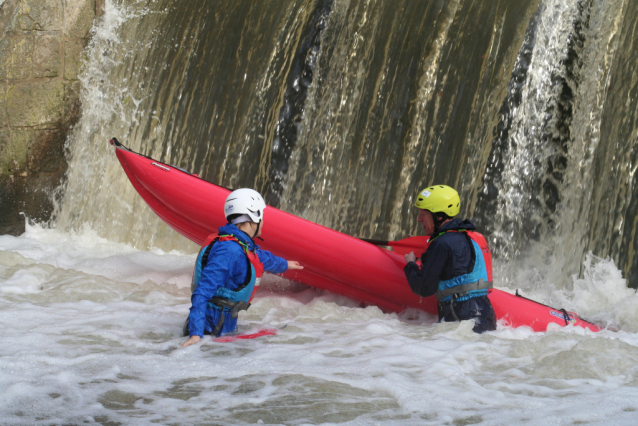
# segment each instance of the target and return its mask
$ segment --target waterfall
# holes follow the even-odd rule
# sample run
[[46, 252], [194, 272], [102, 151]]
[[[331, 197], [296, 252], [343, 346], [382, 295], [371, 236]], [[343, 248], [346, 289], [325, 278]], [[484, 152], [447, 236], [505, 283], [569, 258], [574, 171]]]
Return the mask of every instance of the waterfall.
[[598, 152], [603, 112], [605, 108], [614, 55], [616, 54], [625, 2], [566, 1], [542, 1], [531, 21], [513, 71], [484, 178], [485, 187], [480, 195], [476, 213], [491, 235], [494, 251], [501, 256], [501, 277], [521, 287], [544, 285], [548, 282], [569, 286], [571, 276], [578, 273], [591, 244], [587, 225], [597, 219], [597, 211], [588, 209], [596, 186], [613, 186], [615, 182], [596, 182], [593, 173], [593, 161]]
[[633, 258], [637, 208], [635, 198], [636, 85], [634, 37], [638, 7], [627, 0], [444, 1], [292, 0], [277, 2], [189, 0], [169, 1], [107, 0], [87, 51], [87, 60], [82, 72], [82, 117], [68, 138], [69, 170], [56, 210], [55, 226], [75, 231], [87, 225], [106, 238], [145, 247], [192, 251], [196, 248], [157, 219], [131, 187], [106, 141], [115, 136], [131, 149], [199, 174], [203, 179], [228, 187], [251, 186], [265, 194], [268, 204], [357, 237], [395, 239], [419, 232], [412, 196], [429, 184], [444, 183], [458, 188], [463, 201], [461, 216], [474, 218], [493, 246], [501, 282], [524, 287], [548, 282], [567, 287], [589, 250], [599, 257], [611, 256], [630, 278], [637, 274]]

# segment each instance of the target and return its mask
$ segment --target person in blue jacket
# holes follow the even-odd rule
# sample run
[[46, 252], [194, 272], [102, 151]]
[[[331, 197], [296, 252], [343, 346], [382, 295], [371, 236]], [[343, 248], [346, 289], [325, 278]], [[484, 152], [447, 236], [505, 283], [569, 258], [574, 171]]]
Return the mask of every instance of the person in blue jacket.
[[193, 277], [190, 313], [184, 327], [184, 334], [191, 337], [182, 345], [186, 347], [198, 342], [206, 333], [215, 336], [231, 332], [236, 328], [238, 312], [247, 309], [264, 270], [274, 273], [281, 273], [289, 269], [304, 269], [297, 261], [288, 261], [258, 247], [252, 239], [260, 236], [264, 224], [263, 215], [266, 205], [259, 193], [251, 189], [244, 188], [232, 192], [227, 198], [224, 207], [225, 215], [229, 223], [219, 228], [219, 237], [199, 252]]
[[407, 263], [404, 269], [408, 282], [413, 292], [423, 297], [435, 295], [439, 302], [439, 317], [442, 322], [475, 319], [474, 332], [481, 333], [496, 329], [496, 316], [487, 294], [493, 283], [489, 282], [482, 248], [469, 235], [477, 229], [471, 221], [454, 218], [460, 211], [460, 197], [453, 188], [443, 185], [435, 185], [425, 189], [419, 193], [415, 206], [420, 209], [418, 220], [427, 236], [431, 236], [429, 246], [421, 258], [422, 266], [418, 266], [413, 252], [404, 256]]

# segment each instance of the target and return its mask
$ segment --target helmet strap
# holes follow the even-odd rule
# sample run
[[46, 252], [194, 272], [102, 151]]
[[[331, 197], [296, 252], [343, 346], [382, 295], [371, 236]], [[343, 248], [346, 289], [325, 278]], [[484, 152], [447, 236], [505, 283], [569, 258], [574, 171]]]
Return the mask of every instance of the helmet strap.
[[437, 233], [444, 222], [449, 218], [446, 214], [439, 212], [440, 213], [435, 213], [431, 212], [434, 224], [434, 233]]
[[252, 237], [250, 238], [254, 239], [258, 234], [262, 223], [261, 219], [260, 222], [257, 223], [257, 227]]

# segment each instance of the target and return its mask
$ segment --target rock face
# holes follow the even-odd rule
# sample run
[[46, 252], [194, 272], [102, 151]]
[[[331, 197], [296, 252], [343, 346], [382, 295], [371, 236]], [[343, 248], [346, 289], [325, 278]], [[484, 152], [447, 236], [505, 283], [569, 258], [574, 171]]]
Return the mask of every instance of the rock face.
[[6, 0], [0, 4], [0, 115], [0, 234], [21, 234], [24, 230], [24, 216], [37, 221], [48, 220], [52, 210], [52, 193], [62, 180], [67, 167], [64, 151], [66, 133], [77, 121], [79, 110], [79, 87], [78, 74], [81, 66], [83, 49], [87, 42], [93, 23], [101, 8], [101, 0]]

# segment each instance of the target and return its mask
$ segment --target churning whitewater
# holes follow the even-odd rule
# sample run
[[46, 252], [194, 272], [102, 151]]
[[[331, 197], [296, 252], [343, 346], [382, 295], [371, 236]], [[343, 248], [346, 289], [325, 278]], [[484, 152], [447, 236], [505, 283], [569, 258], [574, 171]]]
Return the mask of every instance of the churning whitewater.
[[[634, 425], [638, 411], [638, 297], [620, 270], [632, 271], [637, 205], [631, 197], [635, 173], [635, 64], [632, 37], [638, 6], [629, 0], [417, 1], [282, 0], [278, 2], [190, 0], [107, 0], [94, 26], [81, 75], [82, 116], [68, 138], [69, 174], [56, 195], [55, 221], [47, 225], [28, 224], [23, 236], [0, 236], [0, 421], [4, 425], [118, 424], [453, 425]], [[189, 170], [214, 183], [231, 187], [253, 186], [283, 210], [360, 238], [398, 239], [417, 230], [411, 196], [433, 182], [457, 186], [464, 204], [461, 215], [474, 218], [489, 237], [495, 256], [495, 286], [577, 314], [607, 329], [597, 333], [573, 326], [553, 326], [541, 333], [500, 323], [497, 330], [480, 335], [472, 332], [473, 322], [443, 323], [419, 310], [394, 314], [272, 275], [266, 275], [249, 311], [240, 314], [240, 332], [279, 328], [277, 335], [221, 344], [207, 336], [198, 344], [183, 349], [182, 327], [190, 306], [190, 284], [197, 248], [160, 221], [135, 192], [106, 141], [115, 136], [135, 151]]]
[[181, 327], [190, 307], [190, 282], [195, 255], [177, 252], [145, 251], [101, 238], [88, 229], [76, 234], [29, 226], [21, 237], [0, 236], [0, 322], [3, 330], [0, 351], [0, 416], [5, 424], [332, 424], [360, 425], [375, 424], [590, 424], [594, 425], [633, 424], [638, 408], [638, 299], [611, 262], [589, 257], [584, 279], [574, 280], [574, 293], [545, 287], [533, 296], [577, 311], [589, 318], [622, 329], [595, 333], [574, 326], [552, 328], [545, 333], [535, 333], [524, 327], [513, 329], [499, 324], [498, 330], [480, 336], [472, 332], [472, 322], [438, 324], [435, 318], [417, 311], [386, 315], [375, 307], [360, 307], [356, 302], [267, 275], [250, 310], [239, 318], [242, 332], [286, 325], [276, 336], [221, 344], [206, 336], [201, 344], [182, 349]]

